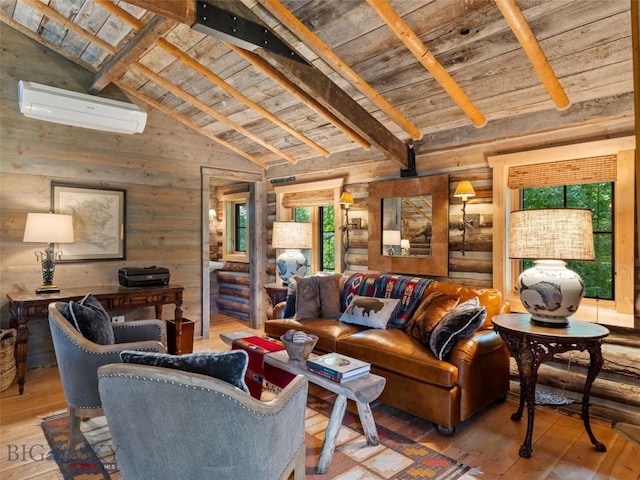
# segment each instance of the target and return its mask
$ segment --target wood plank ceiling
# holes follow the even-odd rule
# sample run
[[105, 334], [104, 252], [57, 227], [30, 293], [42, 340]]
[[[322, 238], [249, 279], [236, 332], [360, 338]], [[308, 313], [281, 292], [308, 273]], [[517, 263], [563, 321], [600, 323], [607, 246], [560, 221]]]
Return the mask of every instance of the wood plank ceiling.
[[[322, 169], [324, 158], [357, 150], [377, 149], [379, 156], [405, 169], [412, 149], [426, 149], [425, 138], [470, 125], [480, 129], [494, 122], [522, 118], [523, 114], [545, 112], [578, 116], [582, 106], [599, 102], [630, 101], [633, 89], [630, 0], [278, 0], [206, 1], [197, 7], [195, 0], [0, 0], [0, 20], [96, 74], [89, 90], [96, 95], [110, 83], [262, 167], [286, 163], [307, 162], [312, 170]], [[244, 33], [249, 29], [244, 19], [264, 27], [271, 47], [279, 38], [292, 53], [287, 57], [259, 47], [250, 51], [208, 34], [202, 24], [207, 14]], [[229, 12], [221, 15], [216, 8]]]

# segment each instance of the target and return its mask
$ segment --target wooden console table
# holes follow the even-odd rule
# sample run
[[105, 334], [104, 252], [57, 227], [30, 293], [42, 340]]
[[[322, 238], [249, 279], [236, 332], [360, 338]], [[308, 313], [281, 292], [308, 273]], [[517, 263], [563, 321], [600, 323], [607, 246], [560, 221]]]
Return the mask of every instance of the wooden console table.
[[7, 296], [10, 302], [11, 327], [17, 329], [17, 336], [15, 350], [19, 394], [23, 395], [26, 371], [27, 349], [29, 332], [28, 321], [33, 318], [46, 317], [48, 306], [51, 302], [58, 302], [79, 301], [88, 293], [92, 293], [107, 310], [127, 310], [145, 307], [154, 306], [156, 318], [162, 319], [162, 307], [166, 304], [175, 304], [175, 319], [176, 341], [177, 349], [181, 345], [182, 321], [183, 286], [169, 285], [170, 286], [138, 287], [106, 286], [100, 287], [89, 287], [66, 289], [56, 293], [43, 294], [27, 293], [9, 293]]
[[568, 327], [553, 327], [531, 322], [529, 314], [501, 314], [493, 317], [492, 321], [496, 330], [504, 340], [510, 353], [516, 359], [520, 380], [520, 401], [518, 410], [511, 415], [512, 420], [521, 420], [526, 399], [528, 419], [525, 439], [519, 450], [519, 456], [530, 459], [532, 452], [532, 437], [534, 420], [537, 373], [540, 365], [549, 360], [556, 354], [574, 350], [587, 351], [591, 357], [583, 393], [582, 406], [582, 416], [585, 429], [597, 451], [605, 452], [607, 447], [595, 438], [590, 425], [589, 414], [589, 400], [591, 387], [602, 367], [603, 361], [601, 350], [602, 339], [609, 334], [609, 330], [601, 325], [571, 319]]

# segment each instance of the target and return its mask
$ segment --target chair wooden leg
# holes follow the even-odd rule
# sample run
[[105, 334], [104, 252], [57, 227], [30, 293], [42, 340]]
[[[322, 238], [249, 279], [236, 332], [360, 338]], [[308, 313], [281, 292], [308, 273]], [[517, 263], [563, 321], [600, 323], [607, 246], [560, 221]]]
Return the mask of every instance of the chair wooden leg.
[[77, 416], [70, 412], [70, 421], [69, 436], [66, 450], [65, 455], [68, 458], [72, 457], [75, 452], [79, 436], [80, 428], [81, 417]]

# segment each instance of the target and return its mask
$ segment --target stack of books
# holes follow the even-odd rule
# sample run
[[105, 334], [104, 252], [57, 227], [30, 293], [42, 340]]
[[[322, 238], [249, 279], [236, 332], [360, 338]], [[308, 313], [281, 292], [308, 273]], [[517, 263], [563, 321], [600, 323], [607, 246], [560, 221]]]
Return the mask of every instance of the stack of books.
[[360, 360], [337, 353], [329, 353], [327, 354], [308, 359], [306, 363], [308, 370], [338, 383], [342, 383], [357, 378], [367, 375], [370, 371], [371, 364]]

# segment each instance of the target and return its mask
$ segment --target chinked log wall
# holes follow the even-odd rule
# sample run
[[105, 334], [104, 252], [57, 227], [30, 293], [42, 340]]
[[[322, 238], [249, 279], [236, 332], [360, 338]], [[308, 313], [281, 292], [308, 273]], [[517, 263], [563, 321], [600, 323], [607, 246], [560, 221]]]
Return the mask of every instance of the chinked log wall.
[[[449, 277], [438, 279], [480, 286], [490, 286], [492, 282], [492, 241], [493, 237], [492, 198], [492, 172], [487, 167], [450, 174], [449, 257]], [[640, 424], [640, 370], [637, 366], [640, 362], [640, 336], [629, 330], [612, 328], [612, 334], [605, 341], [603, 348], [605, 362], [601, 373], [594, 384], [591, 399], [593, 416], [615, 421], [622, 421]], [[541, 390], [563, 393], [576, 402], [564, 408], [571, 413], [580, 414], [580, 403], [589, 360], [588, 355], [582, 352], [569, 352], [543, 365], [539, 370], [538, 385]], [[356, 202], [350, 210], [350, 221], [361, 219], [362, 228], [351, 230], [349, 237], [350, 248], [345, 253], [345, 269], [357, 271], [376, 268], [368, 264], [368, 182], [346, 183], [344, 189], [352, 193]], [[246, 304], [248, 295], [245, 273], [234, 264], [226, 264], [218, 274], [220, 293], [217, 304], [220, 311], [242, 318], [247, 318]], [[466, 232], [465, 254], [462, 256], [461, 219], [461, 201], [452, 195], [459, 180], [472, 180], [477, 195], [467, 203], [467, 220], [472, 221], [472, 228]], [[275, 217], [275, 194], [270, 190], [267, 200], [268, 235]], [[268, 276], [275, 280], [275, 250], [268, 248]], [[517, 367], [512, 359], [511, 372], [513, 394], [519, 394], [519, 387]], [[358, 178], [358, 172], [350, 172], [349, 178]]]

